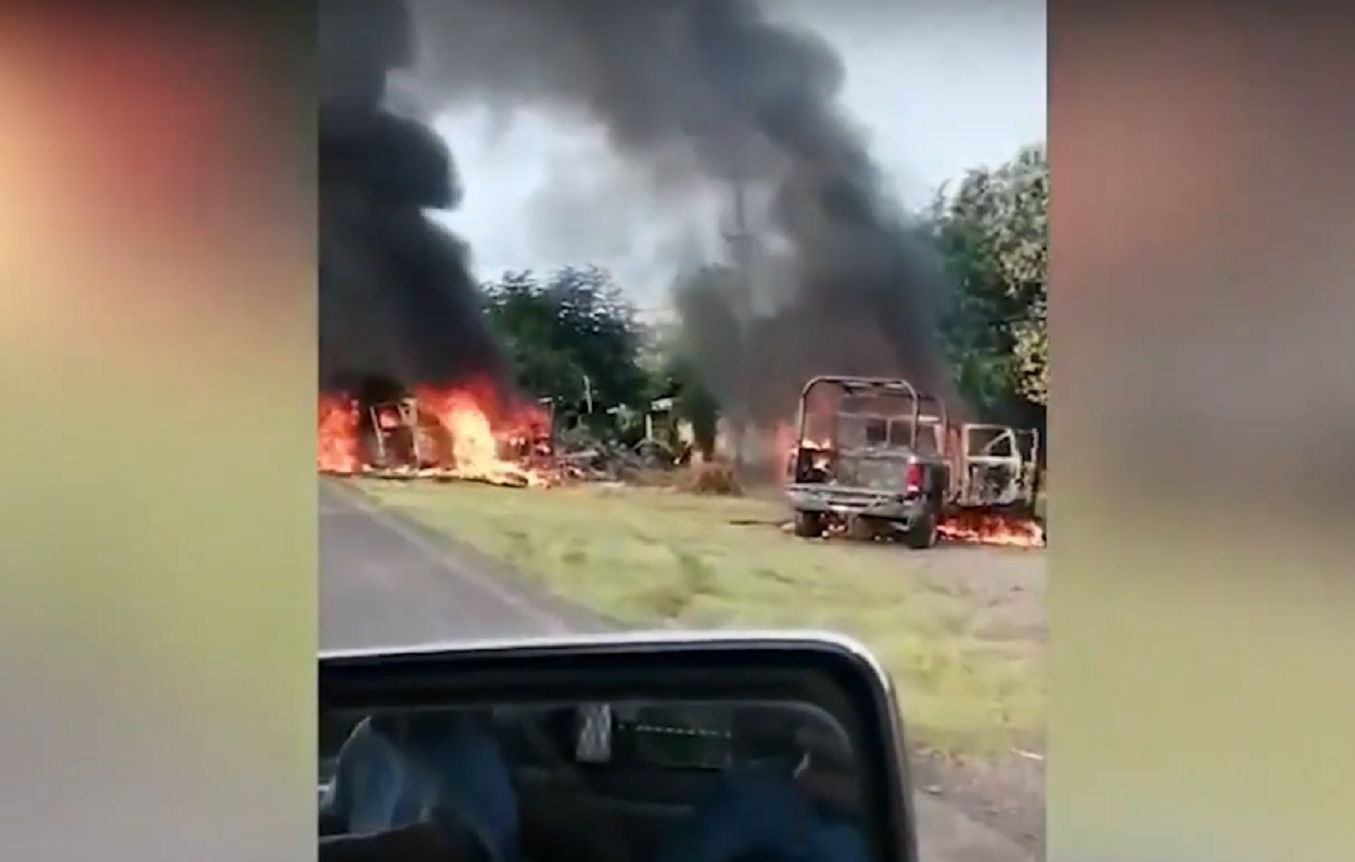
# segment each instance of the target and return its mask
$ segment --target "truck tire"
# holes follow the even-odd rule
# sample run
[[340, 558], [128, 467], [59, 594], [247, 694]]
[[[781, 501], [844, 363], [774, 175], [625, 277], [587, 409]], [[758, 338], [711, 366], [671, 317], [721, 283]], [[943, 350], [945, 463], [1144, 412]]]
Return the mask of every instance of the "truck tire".
[[904, 542], [907, 547], [914, 550], [925, 550], [935, 547], [939, 540], [938, 519], [935, 510], [927, 509], [917, 518], [904, 535]]
[[824, 516], [818, 512], [797, 511], [795, 515], [794, 532], [796, 536], [806, 538], [820, 537], [824, 533], [825, 523]]

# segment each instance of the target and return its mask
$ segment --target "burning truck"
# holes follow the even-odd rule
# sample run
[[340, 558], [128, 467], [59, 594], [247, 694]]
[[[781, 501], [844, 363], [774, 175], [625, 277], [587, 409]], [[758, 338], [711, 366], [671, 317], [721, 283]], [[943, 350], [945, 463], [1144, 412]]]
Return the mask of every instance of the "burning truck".
[[467, 480], [514, 487], [544, 486], [551, 483], [554, 465], [553, 423], [547, 406], [502, 398], [487, 381], [475, 380], [449, 387], [425, 386], [389, 391], [383, 395], [322, 395], [320, 399], [318, 459], [319, 472], [332, 474]]
[[795, 513], [794, 533], [810, 538], [838, 529], [864, 537], [899, 537], [911, 548], [930, 548], [942, 538], [1024, 546], [1043, 545], [1043, 528], [1034, 515], [1039, 486], [1039, 433], [1006, 426], [950, 422], [943, 402], [901, 379], [820, 376], [809, 381], [802, 392], [798, 432], [788, 463], [786, 495]]
[[415, 112], [397, 111], [387, 90], [388, 72], [413, 66], [415, 41], [407, 4], [385, 0], [332, 0], [319, 18], [320, 106], [318, 121], [319, 470], [326, 473], [457, 478], [520, 486], [546, 484], [551, 424], [550, 413], [517, 389], [503, 348], [481, 314], [481, 299], [464, 244], [426, 214], [430, 210], [452, 210], [459, 204], [462, 188], [448, 146]]

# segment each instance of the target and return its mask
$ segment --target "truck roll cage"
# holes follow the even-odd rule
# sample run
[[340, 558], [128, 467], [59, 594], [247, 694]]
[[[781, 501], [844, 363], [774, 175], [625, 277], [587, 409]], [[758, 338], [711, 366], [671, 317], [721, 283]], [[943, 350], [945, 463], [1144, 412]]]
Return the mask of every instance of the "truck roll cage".
[[[943, 453], [947, 442], [944, 431], [948, 426], [948, 419], [944, 402], [934, 396], [921, 392], [906, 380], [842, 375], [820, 375], [810, 379], [802, 389], [798, 413], [798, 440], [803, 441], [807, 432], [808, 406], [812, 392], [819, 386], [836, 386], [847, 396], [859, 394], [880, 394], [906, 397], [911, 403], [911, 410], [907, 417], [909, 430], [908, 448], [916, 450], [919, 424], [938, 424], [943, 433], [938, 436], [938, 445]], [[902, 441], [893, 440], [894, 419], [888, 419], [886, 426], [887, 444], [901, 445]], [[833, 438], [830, 442], [831, 448], [838, 448], [838, 423], [834, 422], [832, 428]], [[837, 411], [838, 415], [880, 418], [875, 414]], [[921, 407], [925, 401], [930, 411], [924, 415]]]

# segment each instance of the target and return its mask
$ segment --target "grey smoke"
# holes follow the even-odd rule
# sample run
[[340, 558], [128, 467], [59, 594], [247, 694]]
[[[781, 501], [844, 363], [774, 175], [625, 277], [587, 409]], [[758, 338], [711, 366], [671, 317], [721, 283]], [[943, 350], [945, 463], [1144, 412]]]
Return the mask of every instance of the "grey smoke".
[[424, 209], [455, 207], [462, 194], [451, 157], [442, 141], [418, 119], [395, 111], [387, 98], [386, 73], [409, 63], [412, 55], [407, 11], [402, 4], [385, 0], [328, 0], [320, 6], [319, 225], [319, 366], [321, 390], [350, 392], [364, 397], [387, 397], [403, 386], [454, 383], [475, 375], [506, 383], [508, 376], [504, 355], [483, 321], [478, 292], [467, 265], [467, 251], [457, 239], [425, 217]]
[[923, 254], [911, 244], [906, 226], [858, 129], [841, 108], [839, 96], [845, 73], [841, 59], [824, 40], [803, 29], [770, 19], [761, 4], [746, 0], [411, 0], [417, 35], [417, 80], [444, 107], [488, 103], [503, 109], [537, 108], [574, 115], [602, 125], [614, 153], [649, 176], [654, 192], [678, 204], [740, 181], [766, 205], [750, 214], [764, 242], [754, 249], [752, 279], [744, 281], [715, 266], [681, 278], [674, 288], [685, 341], [711, 387], [728, 406], [743, 406], [763, 422], [790, 415], [800, 384], [814, 373], [902, 375], [942, 397], [953, 395], [937, 334], [940, 290]]

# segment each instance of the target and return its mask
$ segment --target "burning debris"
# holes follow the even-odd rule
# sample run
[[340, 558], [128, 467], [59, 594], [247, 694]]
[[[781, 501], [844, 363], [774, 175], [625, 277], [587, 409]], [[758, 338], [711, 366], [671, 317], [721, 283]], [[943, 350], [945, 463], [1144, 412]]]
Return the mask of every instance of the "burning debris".
[[1001, 513], [969, 512], [960, 512], [949, 515], [940, 522], [939, 529], [942, 539], [953, 542], [1028, 548], [1045, 546], [1045, 532], [1042, 526], [1033, 518]]
[[501, 405], [488, 385], [475, 383], [449, 388], [421, 387], [407, 398], [369, 405], [364, 413], [360, 399], [321, 395], [320, 404], [318, 471], [332, 474], [469, 480], [514, 487], [541, 487], [555, 482], [555, 462], [548, 415], [537, 406]]
[[361, 441], [361, 418], [358, 400], [336, 395], [321, 393], [319, 400], [317, 457], [319, 472], [340, 475], [350, 475], [361, 471], [364, 466]]

